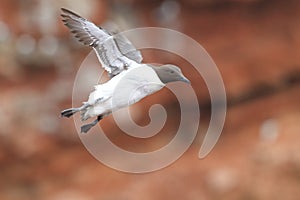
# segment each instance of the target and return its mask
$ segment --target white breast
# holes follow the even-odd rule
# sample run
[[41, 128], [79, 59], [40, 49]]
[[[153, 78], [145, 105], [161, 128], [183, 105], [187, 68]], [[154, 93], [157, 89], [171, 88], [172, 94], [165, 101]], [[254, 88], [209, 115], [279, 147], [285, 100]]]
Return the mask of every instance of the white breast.
[[94, 105], [90, 109], [86, 110], [85, 116], [92, 117], [103, 114], [112, 112], [112, 111], [132, 104], [153, 93], [161, 89], [165, 84], [161, 82], [155, 71], [150, 67], [146, 65], [142, 65], [138, 67], [131, 68], [123, 72], [116, 76], [106, 83], [99, 85], [95, 86], [95, 91], [90, 94], [88, 102], [90, 105]]
[[165, 84], [162, 83], [154, 70], [146, 65], [141, 66], [143, 67], [134, 68], [128, 71], [125, 76], [121, 78], [116, 86], [112, 96], [112, 107], [123, 107], [132, 104], [153, 93], [161, 89]]

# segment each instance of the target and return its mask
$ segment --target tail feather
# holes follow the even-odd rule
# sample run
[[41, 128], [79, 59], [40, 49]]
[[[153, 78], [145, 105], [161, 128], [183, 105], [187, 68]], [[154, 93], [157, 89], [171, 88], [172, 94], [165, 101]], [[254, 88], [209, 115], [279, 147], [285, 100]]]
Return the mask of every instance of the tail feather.
[[61, 112], [61, 116], [64, 117], [68, 117], [68, 118], [72, 116], [74, 114], [79, 111], [77, 108], [71, 108], [69, 109], [64, 110]]

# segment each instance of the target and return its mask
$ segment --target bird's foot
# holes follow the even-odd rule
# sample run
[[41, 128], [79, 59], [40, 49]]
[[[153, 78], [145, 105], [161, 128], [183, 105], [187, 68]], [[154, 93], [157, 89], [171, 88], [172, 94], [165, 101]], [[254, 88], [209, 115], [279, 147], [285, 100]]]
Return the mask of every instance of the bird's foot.
[[81, 133], [86, 133], [95, 125], [93, 124], [88, 124], [81, 126]]
[[96, 120], [91, 123], [81, 126], [81, 133], [86, 133], [94, 126], [103, 118], [103, 116], [99, 115]]

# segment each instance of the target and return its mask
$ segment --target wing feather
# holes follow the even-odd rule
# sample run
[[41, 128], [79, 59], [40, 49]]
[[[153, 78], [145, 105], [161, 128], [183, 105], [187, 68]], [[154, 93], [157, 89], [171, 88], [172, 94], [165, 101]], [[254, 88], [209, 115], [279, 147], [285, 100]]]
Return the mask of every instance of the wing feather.
[[61, 15], [64, 23], [70, 30], [78, 40], [85, 45], [91, 46], [95, 51], [102, 66], [111, 76], [115, 76], [125, 69], [127, 69], [134, 62], [141, 63], [142, 59], [142, 55], [141, 54], [124, 35], [120, 34], [112, 35], [107, 31], [98, 26], [75, 13], [64, 8], [62, 8], [62, 13]]

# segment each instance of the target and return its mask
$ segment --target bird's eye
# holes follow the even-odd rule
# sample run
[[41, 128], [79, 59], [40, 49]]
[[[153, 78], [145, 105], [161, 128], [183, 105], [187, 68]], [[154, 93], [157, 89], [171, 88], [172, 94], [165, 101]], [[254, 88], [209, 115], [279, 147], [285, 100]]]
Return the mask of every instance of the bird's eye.
[[175, 72], [173, 71], [169, 72], [173, 74]]

